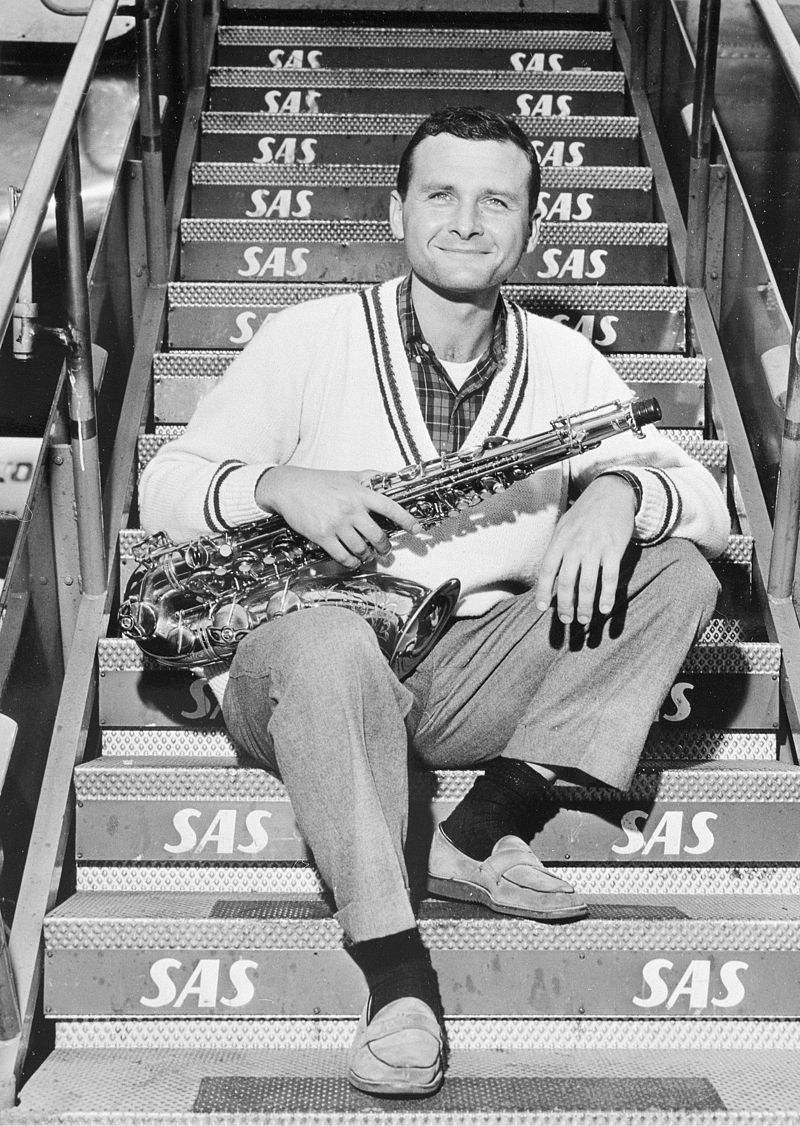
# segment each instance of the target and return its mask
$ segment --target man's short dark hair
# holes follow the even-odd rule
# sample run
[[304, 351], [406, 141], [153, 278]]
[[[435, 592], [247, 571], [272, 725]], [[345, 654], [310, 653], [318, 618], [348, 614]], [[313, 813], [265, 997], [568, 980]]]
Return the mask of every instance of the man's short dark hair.
[[433, 113], [422, 121], [408, 143], [402, 155], [398, 169], [396, 185], [401, 199], [405, 199], [412, 173], [412, 160], [414, 151], [424, 138], [445, 134], [468, 140], [488, 140], [512, 143], [524, 153], [530, 165], [529, 196], [529, 213], [533, 214], [537, 206], [541, 179], [538, 159], [529, 139], [520, 127], [510, 118], [479, 106], [464, 107], [447, 107]]

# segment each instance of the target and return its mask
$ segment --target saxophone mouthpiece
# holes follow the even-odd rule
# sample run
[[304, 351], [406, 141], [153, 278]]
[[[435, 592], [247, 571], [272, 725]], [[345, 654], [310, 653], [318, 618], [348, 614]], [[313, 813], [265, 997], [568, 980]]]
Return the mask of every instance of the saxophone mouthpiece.
[[662, 417], [662, 413], [659, 402], [656, 398], [653, 397], [638, 401], [633, 402], [631, 406], [633, 419], [637, 427], [658, 422]]

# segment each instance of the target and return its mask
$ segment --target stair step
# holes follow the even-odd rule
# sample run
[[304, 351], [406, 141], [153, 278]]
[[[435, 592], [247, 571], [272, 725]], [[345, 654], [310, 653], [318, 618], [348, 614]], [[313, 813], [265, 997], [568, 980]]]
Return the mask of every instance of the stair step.
[[[682, 353], [686, 346], [686, 291], [683, 287], [621, 285], [617, 286], [511, 285], [503, 288], [509, 297], [531, 311], [558, 320], [583, 333], [600, 351], [616, 353], [615, 364], [623, 378], [630, 382], [634, 372], [629, 366], [640, 367], [644, 377], [675, 383], [676, 402], [682, 409], [671, 422], [677, 426], [702, 426], [705, 363], [704, 359], [661, 355], [637, 356], [624, 371], [619, 367], [620, 353]], [[228, 283], [196, 283], [177, 282], [169, 285], [168, 345], [172, 349], [225, 349], [245, 347], [266, 317], [300, 301], [363, 289], [359, 284], [282, 283], [270, 282]]]
[[[800, 902], [796, 896], [650, 896], [611, 896], [590, 903], [590, 917], [560, 927], [496, 915], [477, 905], [426, 899], [419, 906], [419, 927], [439, 974], [444, 1010], [451, 1016], [653, 1016], [800, 1017], [800, 986], [795, 969], [800, 931]], [[46, 919], [45, 1002], [53, 1017], [355, 1015], [367, 999], [362, 975], [344, 949], [342, 932], [323, 898], [182, 894], [79, 893], [56, 908]]]
[[[482, 1050], [490, 1043], [494, 1052], [537, 1051], [544, 1043], [553, 1052], [571, 1052], [584, 1049], [600, 1054], [614, 1044], [612, 1051], [652, 1051], [660, 1056], [675, 1048], [677, 1034], [684, 1051], [717, 1053], [746, 1051], [791, 1052], [796, 1069], [796, 1054], [800, 1047], [800, 1021], [777, 1018], [757, 1021], [716, 1019], [699, 1015], [691, 1021], [643, 1015], [635, 1021], [614, 1018], [596, 1019], [586, 1015], [570, 1020], [535, 1017], [526, 1019], [446, 1018], [449, 1046], [456, 1051]], [[269, 1053], [285, 1050], [287, 1062], [292, 1051], [348, 1049], [356, 1027], [355, 1017], [309, 1020], [284, 1018], [279, 1021], [243, 1017], [231, 1019], [230, 1013], [212, 1020], [156, 1017], [143, 1022], [117, 1019], [55, 1021], [56, 1049], [75, 1051], [114, 1045], [120, 1050], [245, 1050]], [[552, 1126], [567, 1126], [561, 1119]]]
[[[398, 163], [407, 142], [425, 115], [420, 113], [302, 114], [273, 114], [259, 112], [204, 112], [201, 119], [200, 157], [204, 161], [251, 162], [255, 164]], [[542, 166], [635, 165], [640, 163], [638, 118], [617, 115], [566, 117], [517, 117], [516, 121], [529, 136]]]
[[[686, 763], [718, 761], [775, 761], [777, 752], [775, 733], [766, 732], [742, 732], [690, 730], [676, 732], [656, 728], [649, 736], [643, 750], [643, 759]], [[125, 729], [105, 728], [102, 732], [102, 757], [162, 757], [195, 759], [200, 758], [232, 758], [236, 755], [233, 744], [225, 730], [166, 729], [148, 728], [136, 731]]]
[[[605, 0], [543, 0], [542, 6], [546, 19], [553, 16], [574, 17], [604, 17], [607, 10]], [[349, 0], [327, 0], [326, 13], [343, 12], [350, 16], [355, 11], [365, 14], [387, 11], [407, 12], [408, 6], [405, 0], [362, 0], [356, 4]], [[256, 13], [262, 13], [267, 20], [274, 18], [275, 8], [274, 0], [225, 0], [225, 8], [230, 19], [242, 18], [238, 13], [243, 12], [250, 21], [257, 18]], [[435, 8], [427, 9], [438, 11], [446, 20], [453, 12], [461, 15], [465, 13], [486, 15], [486, 0], [437, 0]], [[519, 0], [493, 0], [492, 13], [503, 18], [520, 15]], [[305, 0], [284, 0], [283, 7], [287, 10], [306, 8]]]
[[342, 27], [278, 27], [259, 25], [223, 25], [218, 29], [216, 59], [221, 66], [266, 66], [288, 70], [368, 66], [372, 68], [417, 68], [421, 67], [471, 69], [503, 69], [524, 72], [612, 69], [612, 38], [609, 32], [581, 30], [420, 28], [364, 26]]
[[[315, 868], [302, 860], [280, 863], [263, 860], [256, 864], [238, 865], [207, 861], [197, 866], [170, 863], [82, 864], [77, 868], [77, 890], [86, 892], [195, 893], [216, 894], [318, 896], [324, 892], [324, 885]], [[602, 864], [580, 865], [558, 864], [557, 874], [572, 883], [582, 894], [603, 897], [611, 895], [641, 896], [655, 894], [667, 896], [684, 895], [797, 895], [800, 890], [800, 872], [797, 866], [696, 865]]]
[[[740, 641], [740, 623], [715, 620], [690, 652], [661, 710], [662, 723], [712, 730], [776, 731], [778, 727], [779, 677], [781, 658], [780, 647], [772, 642]], [[204, 681], [188, 672], [160, 667], [146, 659], [133, 640], [106, 637], [98, 642], [100, 725], [117, 728], [142, 727], [221, 727], [220, 711]]]
[[[394, 165], [329, 164], [325, 165], [232, 163], [197, 163], [192, 170], [192, 217], [354, 219], [383, 219], [387, 215], [389, 192], [395, 187], [396, 169]], [[540, 204], [546, 221], [609, 221], [613, 220], [646, 221], [653, 219], [652, 170], [642, 167], [587, 166], [579, 168], [543, 168]]]
[[[790, 864], [800, 862], [800, 842], [793, 830], [800, 801], [800, 768], [782, 763], [715, 763], [688, 767], [648, 761], [642, 763], [627, 793], [604, 786], [557, 786], [553, 793], [554, 809], [536, 835], [536, 852], [545, 863], [585, 863]], [[256, 861], [285, 862], [310, 858], [282, 782], [259, 768], [239, 766], [234, 759], [111, 758], [78, 766], [74, 777], [78, 807], [76, 847], [79, 860], [91, 863], [120, 861], [194, 863], [205, 861], [249, 864]], [[411, 779], [412, 820], [408, 836], [413, 856], [425, 862], [433, 824], [447, 816], [471, 787], [476, 771], [414, 772]]]
[[[184, 219], [181, 224], [181, 276], [188, 281], [280, 280], [302, 278], [309, 281], [384, 281], [408, 270], [404, 245], [393, 238], [388, 222], [339, 220]], [[511, 279], [519, 283], [601, 283], [664, 284], [668, 277], [668, 227], [662, 223], [584, 223], [542, 223], [540, 241], [532, 251], [524, 253]]]
[[392, 113], [401, 102], [406, 112], [428, 114], [444, 105], [480, 103], [484, 108], [506, 114], [525, 116], [621, 115], [624, 111], [625, 77], [621, 71], [526, 71], [479, 69], [458, 70], [349, 68], [345, 69], [308, 69], [218, 66], [210, 68], [208, 88], [211, 112], [265, 112], [273, 114], [307, 114]]
[[[744, 1123], [788, 1122], [800, 1096], [795, 1050], [711, 1049], [705, 1044], [679, 1049], [664, 1035], [664, 1047], [656, 1052], [638, 1044], [627, 1049], [617, 1048], [611, 1021], [604, 1025], [608, 1038], [591, 1047], [553, 1048], [547, 1032], [557, 1022], [529, 1021], [540, 1041], [530, 1048], [495, 1048], [498, 1021], [480, 1022], [484, 1049], [451, 1049], [446, 1082], [438, 1094], [425, 1100], [380, 1100], [358, 1092], [346, 1082], [347, 1045], [259, 1049], [187, 1049], [154, 1047], [151, 1022], [142, 1022], [144, 1046], [136, 1051], [119, 1047], [86, 1049], [58, 1049], [25, 1086], [20, 1109], [8, 1112], [8, 1124], [43, 1126], [58, 1122], [102, 1123], [167, 1121], [186, 1124], [222, 1120], [234, 1126], [261, 1126], [266, 1123], [372, 1126], [377, 1121], [475, 1126], [512, 1121], [520, 1126], [584, 1126], [601, 1121], [638, 1126], [687, 1122]], [[339, 1041], [352, 1040], [354, 1025], [339, 1021]], [[761, 1022], [742, 1022], [755, 1042]], [[451, 1042], [459, 1040], [458, 1025], [474, 1022], [455, 1022]], [[663, 1021], [666, 1030], [676, 1033], [674, 1022]], [[584, 1027], [585, 1021], [561, 1023]]]
[[[662, 410], [664, 427], [687, 431], [690, 418], [692, 427], [699, 424], [698, 412], [702, 405], [706, 365], [702, 359], [667, 355], [615, 354], [612, 359], [614, 367], [640, 398], [658, 397]], [[234, 351], [177, 351], [155, 354], [153, 364], [154, 418], [158, 426], [184, 423], [189, 420], [201, 398], [215, 386], [238, 353]]]

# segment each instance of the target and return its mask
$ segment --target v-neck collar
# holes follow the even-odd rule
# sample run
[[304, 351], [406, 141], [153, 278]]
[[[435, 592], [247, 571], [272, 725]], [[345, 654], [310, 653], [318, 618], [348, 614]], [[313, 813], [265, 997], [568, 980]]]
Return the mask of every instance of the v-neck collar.
[[[428, 431], [416, 392], [397, 312], [397, 290], [403, 279], [397, 278], [364, 291], [361, 295], [381, 396], [393, 434], [406, 464], [440, 458]], [[508, 434], [519, 410], [528, 383], [528, 347], [526, 318], [521, 310], [502, 296], [506, 316], [506, 342], [505, 357], [494, 377], [483, 405], [460, 449], [478, 447], [491, 435]]]

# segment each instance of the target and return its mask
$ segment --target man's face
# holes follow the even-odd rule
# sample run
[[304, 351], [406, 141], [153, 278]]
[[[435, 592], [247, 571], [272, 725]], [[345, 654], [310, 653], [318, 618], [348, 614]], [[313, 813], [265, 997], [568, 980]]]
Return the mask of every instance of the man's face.
[[424, 138], [413, 153], [411, 175], [405, 200], [393, 191], [390, 206], [390, 222], [394, 236], [403, 239], [413, 272], [431, 287], [453, 294], [474, 294], [498, 286], [513, 272], [526, 248], [534, 244], [539, 225], [530, 220], [528, 194], [530, 166], [523, 152], [511, 142], [487, 140], [465, 140], [446, 133]]

